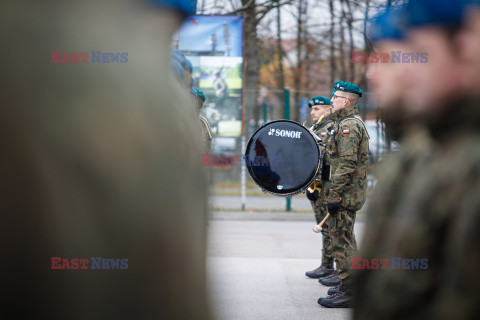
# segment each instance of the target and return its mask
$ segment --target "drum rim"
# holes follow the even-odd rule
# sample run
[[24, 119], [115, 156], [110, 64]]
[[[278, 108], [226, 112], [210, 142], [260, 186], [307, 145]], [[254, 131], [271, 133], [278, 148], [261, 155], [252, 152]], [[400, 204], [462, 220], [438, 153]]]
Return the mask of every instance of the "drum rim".
[[[245, 163], [250, 176], [252, 179], [260, 188], [264, 193], [268, 193], [277, 196], [284, 197], [288, 197], [296, 195], [304, 192], [313, 182], [318, 176], [321, 165], [321, 156], [320, 147], [319, 143], [315, 137], [309, 129], [301, 124], [295, 121], [286, 119], [277, 119], [279, 120], [274, 120], [263, 124], [251, 135], [247, 143], [246, 147], [244, 151]], [[316, 172], [306, 185], [298, 190], [293, 192], [280, 194], [266, 189], [259, 184], [253, 177], [252, 172], [247, 157], [247, 152], [252, 142], [252, 138], [262, 129], [266, 126], [277, 122], [288, 122], [296, 124], [301, 127], [305, 129], [312, 138], [317, 146], [318, 154], [318, 161], [317, 165]]]

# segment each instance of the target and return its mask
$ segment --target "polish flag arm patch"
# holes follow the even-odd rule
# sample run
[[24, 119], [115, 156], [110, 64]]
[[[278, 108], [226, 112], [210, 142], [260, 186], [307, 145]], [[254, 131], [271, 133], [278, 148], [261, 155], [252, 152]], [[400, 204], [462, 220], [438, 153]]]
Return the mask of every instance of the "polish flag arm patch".
[[344, 129], [343, 132], [343, 134], [349, 134], [350, 132], [350, 130], [348, 129]]
[[323, 132], [322, 131], [321, 136], [326, 136], [326, 134], [327, 133]]

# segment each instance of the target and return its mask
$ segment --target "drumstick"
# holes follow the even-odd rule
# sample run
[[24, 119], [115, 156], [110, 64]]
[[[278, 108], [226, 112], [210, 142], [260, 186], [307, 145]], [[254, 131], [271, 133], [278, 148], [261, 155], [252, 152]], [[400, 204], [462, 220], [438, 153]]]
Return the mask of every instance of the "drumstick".
[[320, 233], [322, 230], [322, 226], [330, 215], [327, 211], [327, 215], [325, 217], [318, 225], [314, 226], [313, 231], [316, 233]]

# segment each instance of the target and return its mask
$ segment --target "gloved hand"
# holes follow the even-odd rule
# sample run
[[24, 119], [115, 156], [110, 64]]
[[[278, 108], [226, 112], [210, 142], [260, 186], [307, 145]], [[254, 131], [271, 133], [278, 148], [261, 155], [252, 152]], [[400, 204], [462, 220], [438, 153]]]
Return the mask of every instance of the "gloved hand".
[[315, 201], [318, 200], [319, 196], [319, 192], [318, 190], [314, 190], [314, 192], [312, 192], [312, 193], [307, 190], [306, 193], [307, 198], [311, 201]]
[[340, 208], [340, 203], [328, 203], [327, 205], [327, 209], [329, 213], [333, 216], [336, 216]]

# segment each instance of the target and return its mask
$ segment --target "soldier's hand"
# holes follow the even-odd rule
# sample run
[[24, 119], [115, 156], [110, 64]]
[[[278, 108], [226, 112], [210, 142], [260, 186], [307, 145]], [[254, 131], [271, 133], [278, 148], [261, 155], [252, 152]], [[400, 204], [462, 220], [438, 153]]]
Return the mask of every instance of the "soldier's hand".
[[328, 203], [327, 205], [327, 209], [328, 211], [331, 215], [336, 216], [340, 208], [340, 203]]
[[310, 192], [307, 190], [306, 194], [307, 198], [311, 201], [315, 201], [318, 200], [319, 196], [319, 192], [316, 188], [314, 191], [315, 192]]

